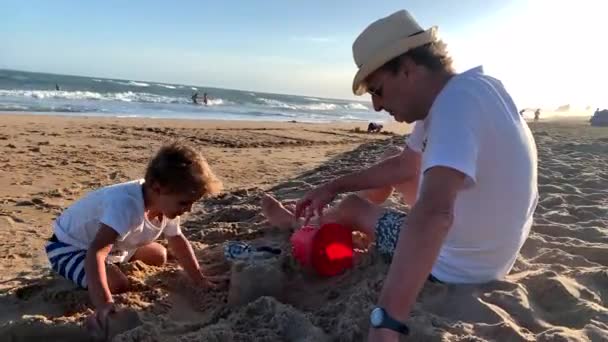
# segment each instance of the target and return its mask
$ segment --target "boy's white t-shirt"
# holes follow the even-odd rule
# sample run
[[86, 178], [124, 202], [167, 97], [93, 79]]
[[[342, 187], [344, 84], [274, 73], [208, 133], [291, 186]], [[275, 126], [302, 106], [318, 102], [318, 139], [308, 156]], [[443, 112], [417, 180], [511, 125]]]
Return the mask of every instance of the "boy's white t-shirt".
[[407, 147], [422, 153], [421, 174], [432, 167], [441, 166], [455, 169], [466, 175], [465, 188], [457, 195], [453, 223], [443, 244], [432, 271], [433, 275], [442, 281], [452, 283], [480, 283], [502, 278], [509, 273], [523, 244], [529, 233], [538, 199], [537, 180], [537, 153], [534, 138], [525, 121], [521, 118], [513, 101], [500, 81], [484, 74], [481, 66], [452, 77], [434, 102], [427, 118], [416, 123], [413, 131], [406, 141]]
[[175, 236], [181, 234], [179, 218], [171, 219], [163, 218], [162, 222], [152, 222], [146, 217], [142, 187], [144, 179], [107, 186], [89, 193], [66, 209], [54, 222], [54, 232], [58, 240], [67, 244], [87, 250], [95, 237], [102, 223], [114, 229], [119, 236], [111, 251], [109, 259], [113, 262], [120, 262], [131, 256], [137, 248], [149, 243], [159, 238], [162, 232], [167, 237]]

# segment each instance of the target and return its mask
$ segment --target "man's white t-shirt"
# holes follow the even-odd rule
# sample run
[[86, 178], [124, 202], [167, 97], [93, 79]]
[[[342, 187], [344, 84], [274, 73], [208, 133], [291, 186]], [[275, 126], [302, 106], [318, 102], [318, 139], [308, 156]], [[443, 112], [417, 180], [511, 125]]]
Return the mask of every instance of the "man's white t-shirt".
[[416, 123], [413, 131], [406, 141], [408, 147], [422, 153], [421, 174], [432, 167], [441, 166], [455, 169], [466, 175], [465, 188], [456, 196], [454, 220], [431, 273], [441, 281], [452, 283], [480, 283], [502, 278], [509, 273], [523, 244], [529, 233], [538, 199], [537, 180], [537, 153], [534, 139], [525, 121], [521, 118], [513, 101], [500, 81], [484, 74], [481, 66], [452, 77], [434, 102], [427, 118]]
[[89, 193], [66, 209], [54, 222], [54, 232], [57, 239], [64, 243], [87, 250], [95, 237], [102, 223], [110, 227], [117, 232], [119, 236], [110, 253], [108, 261], [115, 262], [121, 262], [130, 257], [136, 249], [157, 239], [163, 232], [166, 237], [175, 236], [181, 234], [179, 218], [171, 219], [163, 218], [162, 223], [155, 219], [153, 223], [146, 217], [142, 187], [144, 179], [107, 186]]

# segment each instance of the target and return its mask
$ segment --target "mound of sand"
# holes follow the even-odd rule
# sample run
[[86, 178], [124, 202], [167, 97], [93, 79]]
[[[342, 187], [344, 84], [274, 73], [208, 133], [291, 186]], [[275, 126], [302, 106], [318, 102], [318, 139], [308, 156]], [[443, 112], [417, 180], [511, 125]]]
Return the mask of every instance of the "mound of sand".
[[[232, 277], [232, 283], [224, 282], [219, 290], [203, 291], [192, 287], [183, 274], [174, 264], [158, 269], [138, 263], [125, 266], [124, 270], [136, 285], [132, 292], [116, 296], [119, 305], [137, 312], [138, 318], [129, 330], [116, 334], [115, 341], [363, 341], [368, 331], [368, 313], [375, 303], [388, 267], [384, 260], [373, 253], [363, 256], [354, 268], [342, 275], [327, 279], [319, 278], [299, 268], [289, 256], [288, 233], [271, 229], [260, 215], [259, 201], [262, 189], [254, 188], [234, 191], [201, 203], [185, 224], [184, 231], [192, 242], [198, 258], [211, 275]], [[608, 191], [605, 186], [608, 181], [608, 131], [587, 133], [584, 126], [550, 126], [539, 124], [534, 127], [540, 155], [539, 179], [541, 198], [534, 227], [511, 274], [505, 280], [476, 286], [461, 286], [427, 283], [414, 309], [409, 323], [414, 341], [608, 341]], [[55, 277], [47, 277], [13, 287], [0, 297], [2, 307], [0, 341], [24, 341], [44, 337], [46, 341], [82, 341], [87, 339], [80, 325], [89, 312], [86, 291], [73, 291], [69, 284]], [[401, 144], [401, 137], [366, 144], [269, 190], [283, 200], [296, 199], [310, 187], [373, 162], [387, 144]], [[231, 264], [222, 257], [222, 243], [225, 239], [279, 245], [285, 252], [281, 256], [255, 265]]]

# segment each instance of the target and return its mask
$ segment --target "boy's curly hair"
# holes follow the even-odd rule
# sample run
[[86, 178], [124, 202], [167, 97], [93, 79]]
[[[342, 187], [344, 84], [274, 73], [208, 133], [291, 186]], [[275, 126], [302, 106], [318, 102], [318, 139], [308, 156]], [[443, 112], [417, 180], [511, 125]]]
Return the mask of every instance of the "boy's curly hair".
[[202, 196], [210, 196], [219, 193], [222, 189], [222, 183], [214, 174], [202, 154], [192, 147], [184, 142], [180, 141], [173, 141], [163, 145], [156, 154], [150, 161], [145, 172], [145, 182], [151, 184], [155, 182], [169, 191], [176, 193], [190, 192]]

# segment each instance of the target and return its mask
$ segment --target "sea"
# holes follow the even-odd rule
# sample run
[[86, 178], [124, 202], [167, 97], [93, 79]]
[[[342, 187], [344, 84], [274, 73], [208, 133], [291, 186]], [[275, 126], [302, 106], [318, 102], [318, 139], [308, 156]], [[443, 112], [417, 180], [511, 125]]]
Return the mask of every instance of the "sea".
[[[114, 79], [53, 74], [0, 69], [0, 112], [84, 116], [133, 117], [195, 119], [280, 121], [316, 122], [363, 121], [384, 122], [388, 115], [373, 111], [369, 102], [278, 94], [216, 88], [192, 85], [119, 79]], [[199, 104], [194, 104], [191, 98], [197, 91], [199, 95]], [[205, 92], [208, 97], [207, 105], [202, 104], [202, 97]]]

